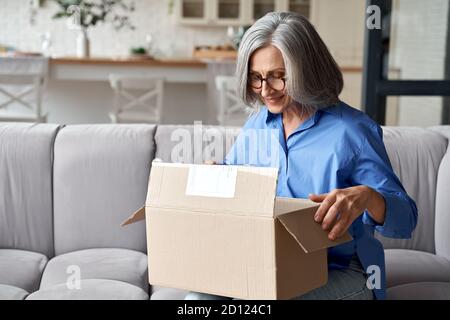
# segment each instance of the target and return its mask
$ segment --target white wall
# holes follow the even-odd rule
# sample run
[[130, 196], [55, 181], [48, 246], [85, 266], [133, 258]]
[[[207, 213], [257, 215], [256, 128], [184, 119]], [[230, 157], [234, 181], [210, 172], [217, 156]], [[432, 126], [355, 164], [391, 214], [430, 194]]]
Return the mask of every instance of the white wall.
[[[431, 1], [413, 0], [395, 0], [393, 4], [392, 29], [392, 35], [390, 63], [390, 68], [397, 69], [402, 80], [444, 80], [444, 75], [446, 38], [448, 25], [448, 0], [435, 0]], [[440, 124], [442, 97], [399, 97], [397, 121], [398, 125], [409, 125], [428, 126]]]
[[363, 63], [364, 41], [365, 19], [365, 0], [311, 0], [311, 20], [337, 62], [342, 66], [351, 66], [362, 67]]
[[[223, 44], [226, 39], [226, 28], [203, 28], [183, 27], [177, 23], [175, 13], [169, 15], [168, 0], [133, 0], [137, 10], [130, 15], [130, 19], [137, 29], [133, 31], [125, 29], [116, 32], [111, 25], [99, 25], [89, 31], [91, 39], [92, 55], [97, 56], [127, 55], [131, 46], [145, 45], [146, 36], [150, 31], [154, 36], [155, 46], [161, 56], [191, 56], [193, 45], [216, 45]], [[51, 20], [52, 15], [59, 10], [56, 4], [49, 0], [45, 0], [42, 8], [38, 9], [35, 26], [30, 24], [30, 11], [29, 0], [0, 0], [0, 44], [13, 46], [26, 51], [40, 51], [40, 33], [51, 32], [53, 40], [53, 54], [57, 56], [74, 56], [76, 52], [75, 45], [77, 34], [75, 30], [68, 29], [66, 20]]]
[[[127, 55], [130, 47], [144, 45], [146, 36], [149, 32], [153, 33], [155, 40], [155, 46], [160, 55], [190, 57], [194, 45], [217, 45], [224, 44], [227, 40], [225, 27], [191, 27], [183, 26], [177, 23], [176, 12], [169, 14], [168, 0], [133, 0], [136, 6], [136, 11], [130, 15], [130, 19], [136, 28], [135, 32], [126, 29], [117, 32], [109, 25], [100, 25], [89, 30], [93, 56]], [[59, 10], [55, 3], [49, 0], [43, 1], [43, 7], [37, 10], [35, 25], [30, 25], [30, 0], [0, 0], [0, 44], [13, 46], [25, 51], [41, 51], [40, 35], [46, 32], [50, 32], [53, 40], [53, 55], [58, 56], [76, 55], [75, 46], [77, 31], [68, 29], [66, 19], [52, 20], [52, 15]], [[311, 20], [338, 62], [342, 66], [362, 66], [365, 5], [363, 0], [312, 0], [311, 9]]]
[[[341, 67], [358, 67], [362, 68], [363, 64], [364, 41], [365, 19], [365, 0], [311, 0], [311, 21], [329, 49], [334, 58]], [[344, 87], [340, 99], [354, 107], [360, 109], [361, 105], [362, 72], [344, 72]]]

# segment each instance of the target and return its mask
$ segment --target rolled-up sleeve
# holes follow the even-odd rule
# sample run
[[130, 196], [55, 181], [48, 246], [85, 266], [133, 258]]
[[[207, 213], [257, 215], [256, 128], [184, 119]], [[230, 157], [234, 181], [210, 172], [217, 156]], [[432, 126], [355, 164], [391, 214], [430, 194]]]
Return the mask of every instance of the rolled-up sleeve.
[[382, 195], [385, 201], [385, 219], [383, 225], [379, 224], [372, 218], [367, 210], [362, 214], [363, 223], [370, 225], [383, 236], [393, 238], [410, 238], [417, 224], [418, 217], [416, 204], [406, 192], [399, 179], [394, 173], [382, 139], [382, 131], [381, 127], [375, 124], [367, 127], [363, 135], [363, 141], [359, 153], [355, 159], [353, 169], [351, 173], [351, 180], [354, 185], [365, 185], [370, 187]]

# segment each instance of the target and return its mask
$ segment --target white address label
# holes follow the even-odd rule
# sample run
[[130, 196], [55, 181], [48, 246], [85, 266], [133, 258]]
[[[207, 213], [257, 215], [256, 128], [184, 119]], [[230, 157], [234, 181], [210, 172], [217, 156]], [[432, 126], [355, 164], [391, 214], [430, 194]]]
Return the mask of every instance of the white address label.
[[236, 185], [237, 173], [237, 168], [232, 166], [210, 165], [200, 165], [198, 166], [194, 166], [189, 169], [188, 179], [186, 189], [186, 195], [193, 196], [215, 197], [226, 198], [234, 198]]

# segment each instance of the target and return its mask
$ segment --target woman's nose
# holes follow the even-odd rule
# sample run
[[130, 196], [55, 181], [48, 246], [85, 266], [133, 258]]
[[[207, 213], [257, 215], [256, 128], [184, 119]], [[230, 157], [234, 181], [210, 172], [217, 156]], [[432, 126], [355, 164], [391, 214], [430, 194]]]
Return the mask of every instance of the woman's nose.
[[271, 92], [272, 94], [272, 89], [270, 87], [267, 83], [267, 81], [263, 81], [261, 91], [261, 95], [264, 97], [270, 96]]

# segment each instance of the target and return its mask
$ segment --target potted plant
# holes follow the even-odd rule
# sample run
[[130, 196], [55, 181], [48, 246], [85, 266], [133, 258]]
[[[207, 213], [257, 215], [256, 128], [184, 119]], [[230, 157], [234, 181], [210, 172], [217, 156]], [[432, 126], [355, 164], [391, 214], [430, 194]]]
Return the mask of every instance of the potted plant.
[[99, 23], [111, 23], [116, 30], [126, 27], [134, 31], [135, 27], [131, 23], [128, 16], [125, 13], [134, 11], [134, 4], [126, 2], [122, 0], [52, 0], [58, 4], [59, 11], [54, 14], [53, 19], [69, 18], [69, 27], [80, 31], [77, 41], [77, 55], [80, 57], [90, 57], [90, 45], [87, 31], [89, 28], [94, 27]]

